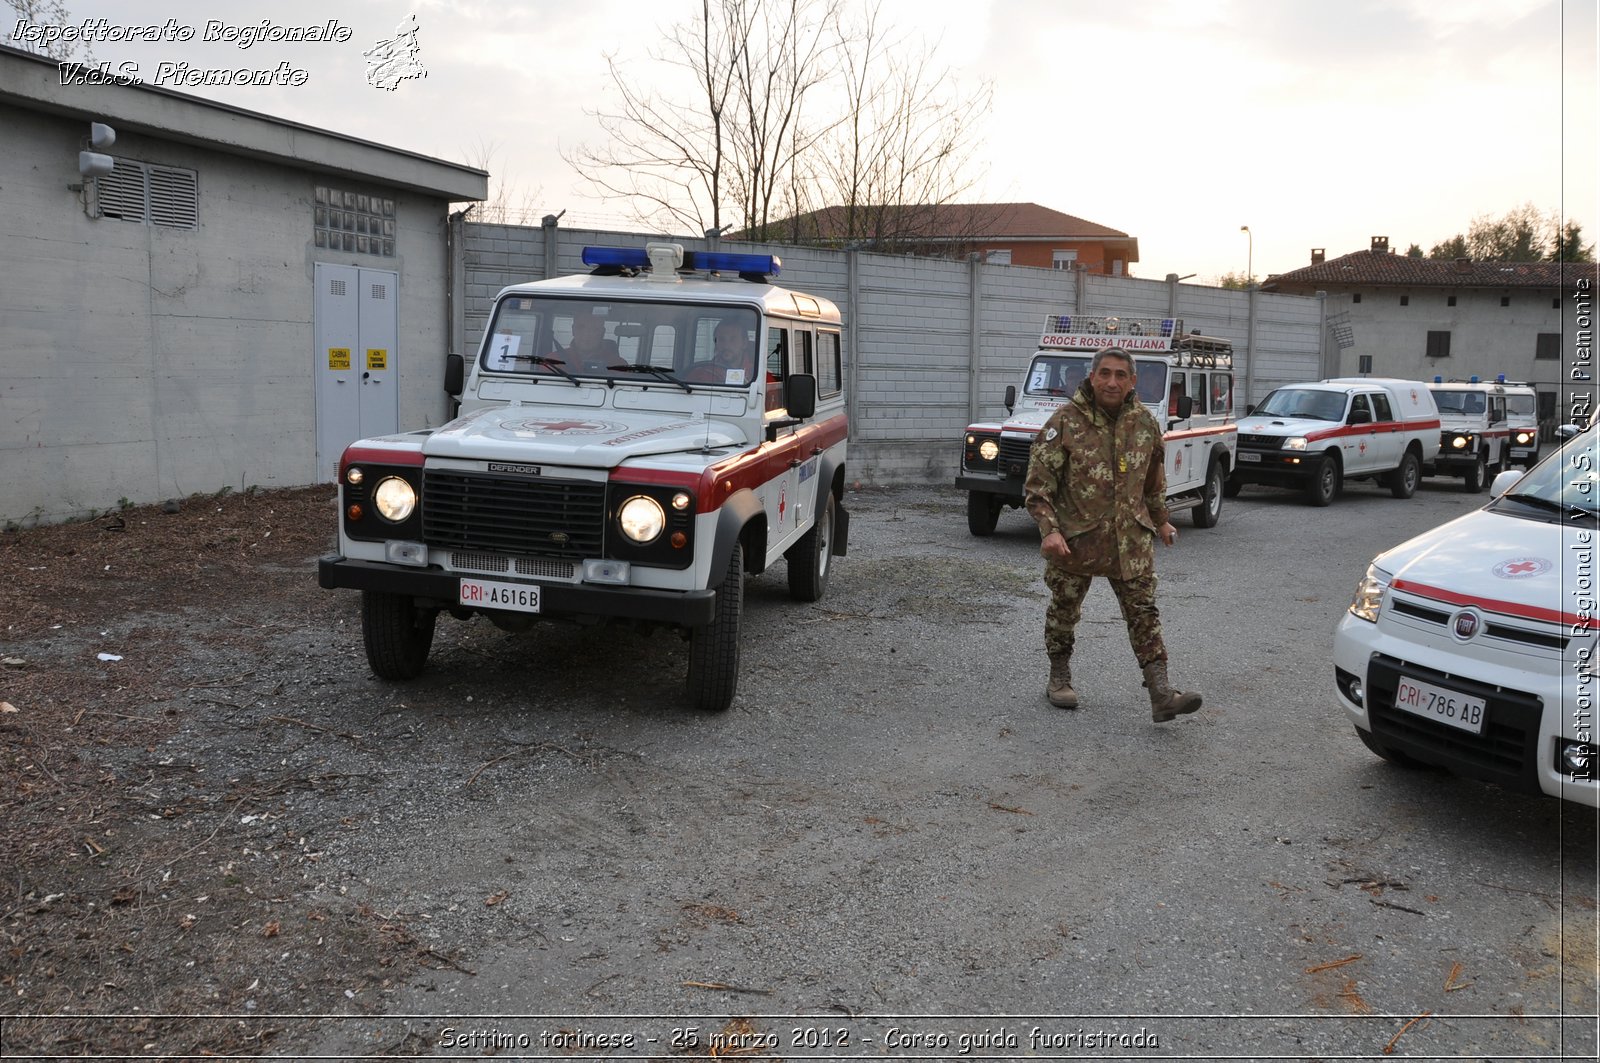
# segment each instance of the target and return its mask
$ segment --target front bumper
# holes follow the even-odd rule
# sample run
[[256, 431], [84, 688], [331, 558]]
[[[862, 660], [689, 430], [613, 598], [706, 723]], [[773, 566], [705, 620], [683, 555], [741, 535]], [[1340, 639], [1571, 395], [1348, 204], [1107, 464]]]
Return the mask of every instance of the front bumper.
[[[717, 593], [713, 588], [684, 592], [622, 587], [605, 587], [495, 578], [504, 582], [517, 582], [539, 587], [540, 617], [577, 617], [626, 618], [693, 628], [710, 624], [714, 615]], [[413, 568], [380, 562], [350, 559], [336, 554], [318, 559], [318, 584], [325, 589], [352, 589], [406, 595], [448, 609], [467, 608], [460, 604], [460, 575], [436, 569]]]
[[1024, 478], [1006, 477], [988, 474], [963, 473], [957, 476], [955, 483], [957, 488], [968, 491], [995, 495], [1020, 505], [1024, 497]]
[[[1595, 740], [1591, 714], [1587, 734], [1579, 734], [1574, 724], [1579, 703], [1600, 691], [1579, 689], [1577, 677], [1557, 659], [1540, 659], [1426, 638], [1396, 624], [1373, 624], [1346, 613], [1336, 631], [1334, 658], [1337, 695], [1352, 724], [1418, 762], [1440, 766], [1458, 775], [1495, 783], [1508, 789], [1544, 794], [1592, 807], [1600, 807], [1600, 782], [1569, 775], [1557, 769], [1557, 751], [1563, 740]], [[1396, 680], [1401, 675], [1485, 700], [1485, 725], [1477, 735], [1394, 708]], [[1355, 701], [1353, 681], [1359, 681], [1363, 698]]]
[[1240, 447], [1236, 453], [1235, 462], [1230, 474], [1239, 482], [1276, 484], [1305, 482], [1314, 474], [1319, 454], [1313, 452], [1258, 450]]

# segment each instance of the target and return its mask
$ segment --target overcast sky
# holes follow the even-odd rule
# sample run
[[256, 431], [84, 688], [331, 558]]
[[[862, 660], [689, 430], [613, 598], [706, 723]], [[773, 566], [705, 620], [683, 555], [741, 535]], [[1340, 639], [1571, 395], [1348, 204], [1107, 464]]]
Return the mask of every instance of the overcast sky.
[[[993, 83], [993, 108], [980, 134], [983, 175], [972, 200], [1033, 202], [1137, 236], [1141, 253], [1134, 276], [1194, 275], [1204, 283], [1252, 264], [1257, 277], [1305, 265], [1314, 246], [1331, 256], [1366, 248], [1372, 235], [1386, 235], [1396, 249], [1431, 244], [1465, 230], [1472, 218], [1530, 203], [1581, 222], [1588, 242], [1600, 235], [1595, 0], [1135, 0], [883, 0], [882, 8], [897, 27], [925, 38], [962, 86]], [[73, 25], [98, 16], [119, 27], [173, 22], [196, 31], [188, 43], [94, 43], [96, 60], [135, 64], [145, 81], [165, 62], [203, 68], [272, 68], [285, 61], [308, 74], [300, 87], [183, 88], [259, 111], [489, 170], [533, 216], [567, 210], [563, 225], [622, 224], [623, 208], [596, 200], [558, 152], [601, 137], [590, 110], [613, 102], [605, 55], [613, 53], [644, 87], [661, 80], [648, 54], [663, 29], [692, 16], [696, 0], [528, 0], [395, 0], [238, 2], [65, 0]], [[389, 91], [369, 85], [364, 53], [415, 13], [423, 77]], [[211, 19], [231, 26], [320, 24], [332, 17], [352, 31], [348, 42], [236, 44], [202, 39]], [[6, 19], [0, 39], [11, 44], [16, 18]]]

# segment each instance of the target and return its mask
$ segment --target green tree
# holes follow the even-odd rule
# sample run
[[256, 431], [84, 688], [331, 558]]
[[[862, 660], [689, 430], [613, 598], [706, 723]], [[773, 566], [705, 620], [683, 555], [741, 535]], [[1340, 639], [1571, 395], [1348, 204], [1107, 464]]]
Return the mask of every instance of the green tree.
[[1478, 261], [1526, 262], [1544, 261], [1584, 262], [1593, 260], [1593, 245], [1583, 245], [1581, 224], [1570, 220], [1563, 224], [1557, 211], [1541, 212], [1530, 202], [1498, 216], [1480, 215], [1473, 219], [1466, 232], [1435, 244], [1428, 254], [1431, 259], [1469, 258]]
[[1246, 290], [1254, 281], [1241, 273], [1228, 272], [1218, 277], [1217, 286], [1224, 289], [1235, 290]]
[[1424, 252], [1419, 244], [1411, 243], [1405, 253], [1406, 257], [1415, 258], [1420, 258], [1424, 257]]
[[1582, 243], [1582, 229], [1579, 223], [1569, 220], [1562, 229], [1548, 257], [1549, 261], [1562, 262], [1585, 263], [1593, 262], [1595, 248], [1592, 243], [1586, 246]]

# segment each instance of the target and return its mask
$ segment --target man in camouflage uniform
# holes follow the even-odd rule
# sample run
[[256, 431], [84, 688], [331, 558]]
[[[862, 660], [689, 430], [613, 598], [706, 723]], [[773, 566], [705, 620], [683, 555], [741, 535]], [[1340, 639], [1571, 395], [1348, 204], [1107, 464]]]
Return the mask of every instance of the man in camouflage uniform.
[[1108, 347], [1095, 354], [1088, 379], [1043, 426], [1032, 447], [1025, 489], [1026, 505], [1042, 534], [1041, 554], [1046, 558], [1045, 579], [1052, 596], [1046, 615], [1045, 647], [1051, 663], [1047, 697], [1051, 704], [1071, 710], [1079, 705], [1070, 674], [1070, 660], [1084, 596], [1094, 575], [1107, 577], [1118, 600], [1135, 656], [1144, 675], [1155, 722], [1165, 722], [1200, 707], [1201, 695], [1173, 690], [1167, 677], [1167, 656], [1155, 599], [1154, 540], [1158, 536], [1170, 547], [1177, 536], [1167, 510], [1162, 427], [1137, 398], [1135, 364], [1130, 354], [1121, 347]]

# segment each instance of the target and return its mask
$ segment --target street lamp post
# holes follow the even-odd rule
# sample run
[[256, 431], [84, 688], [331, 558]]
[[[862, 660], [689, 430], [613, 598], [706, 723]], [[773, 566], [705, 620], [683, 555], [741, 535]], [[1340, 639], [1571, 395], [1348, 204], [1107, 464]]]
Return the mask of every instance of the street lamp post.
[[1246, 288], [1253, 282], [1253, 234], [1248, 225], [1242, 225], [1239, 230], [1246, 233], [1248, 239], [1247, 262], [1247, 271], [1245, 281]]

